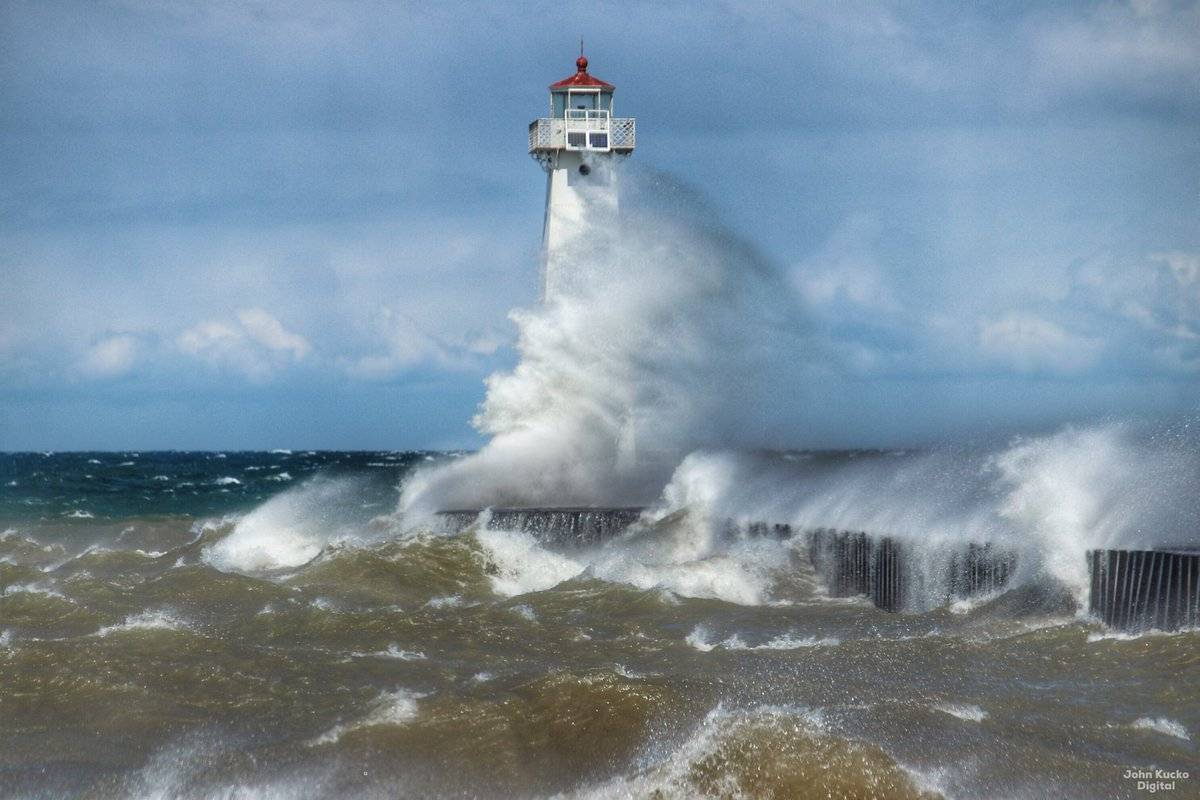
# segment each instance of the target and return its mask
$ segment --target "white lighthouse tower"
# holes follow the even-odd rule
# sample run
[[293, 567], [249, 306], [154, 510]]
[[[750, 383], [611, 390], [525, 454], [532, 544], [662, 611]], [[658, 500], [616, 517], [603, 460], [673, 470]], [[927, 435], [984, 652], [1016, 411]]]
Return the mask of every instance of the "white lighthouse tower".
[[633, 153], [636, 135], [635, 119], [613, 117], [614, 86], [589, 74], [587, 58], [580, 53], [574, 75], [550, 85], [549, 117], [534, 120], [529, 127], [529, 151], [548, 174], [542, 249], [542, 300], [548, 302], [569, 283], [569, 265], [573, 258], [585, 256], [587, 224], [616, 213], [618, 199], [616, 177], [613, 168], [613, 158]]

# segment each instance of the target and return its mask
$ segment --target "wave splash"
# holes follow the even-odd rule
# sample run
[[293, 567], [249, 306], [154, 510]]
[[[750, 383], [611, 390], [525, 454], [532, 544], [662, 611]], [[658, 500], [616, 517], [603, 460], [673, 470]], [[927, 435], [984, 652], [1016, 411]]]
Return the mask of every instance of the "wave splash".
[[477, 454], [415, 473], [406, 483], [399, 508], [410, 515], [442, 509], [496, 506], [645, 504], [655, 498], [684, 454], [700, 446], [761, 446], [769, 428], [774, 436], [799, 422], [786, 403], [760, 402], [797, 381], [804, 347], [795, 322], [801, 317], [778, 273], [761, 255], [726, 229], [697, 197], [660, 175], [621, 174], [623, 218], [591, 223], [586, 250], [572, 254], [572, 281], [544, 305], [511, 314], [518, 330], [519, 363], [513, 371], [488, 378], [486, 399], [474, 423], [491, 441]]
[[948, 448], [912, 452], [808, 453], [772, 455], [718, 451], [690, 453], [677, 468], [652, 516], [665, 517], [684, 509], [743, 522], [766, 521], [790, 524], [794, 530], [833, 528], [896, 537], [929, 550], [966, 543], [990, 543], [1018, 550], [1023, 580], [1048, 578], [1067, 587], [1078, 602], [1086, 595], [1088, 579], [1086, 553], [1088, 549], [1200, 545], [1200, 499], [1190, 487], [1200, 485], [1200, 444], [1187, 426], [1158, 430], [1131, 423], [1118, 422], [1083, 427], [1069, 426], [1053, 434], [1019, 438], [998, 447]]

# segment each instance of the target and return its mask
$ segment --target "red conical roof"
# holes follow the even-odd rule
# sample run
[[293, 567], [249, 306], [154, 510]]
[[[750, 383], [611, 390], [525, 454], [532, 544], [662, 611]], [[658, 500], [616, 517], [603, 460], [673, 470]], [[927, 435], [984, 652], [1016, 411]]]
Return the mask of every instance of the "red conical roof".
[[587, 70], [588, 64], [587, 58], [582, 55], [576, 60], [577, 72], [573, 75], [550, 85], [550, 90], [561, 89], [567, 89], [575, 87], [598, 88], [604, 90], [614, 90], [615, 86], [588, 74]]

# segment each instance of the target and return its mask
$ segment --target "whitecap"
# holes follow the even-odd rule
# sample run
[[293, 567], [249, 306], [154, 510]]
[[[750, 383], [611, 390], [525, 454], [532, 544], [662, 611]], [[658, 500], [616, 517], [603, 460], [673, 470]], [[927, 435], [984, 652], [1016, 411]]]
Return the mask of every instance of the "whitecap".
[[508, 597], [549, 589], [582, 573], [586, 566], [566, 556], [544, 549], [529, 533], [484, 529], [477, 531], [476, 536], [492, 564], [496, 567], [495, 574], [490, 576], [491, 587], [497, 594]]
[[241, 485], [242, 482], [237, 478], [230, 476], [224, 476], [214, 480], [214, 485], [222, 486]]
[[390, 692], [382, 692], [372, 705], [366, 716], [355, 722], [339, 724], [309, 742], [310, 745], [335, 744], [346, 732], [364, 728], [389, 725], [394, 726], [404, 725], [416, 719], [419, 714], [418, 700], [428, 695], [401, 688]]
[[791, 632], [782, 634], [757, 645], [749, 645], [736, 633], [720, 641], [714, 641], [710, 631], [704, 625], [699, 625], [685, 638], [685, 642], [701, 652], [709, 652], [717, 648], [733, 651], [778, 651], [817, 647], [830, 647], [839, 645], [842, 641], [835, 637], [817, 637], [813, 636], [803, 637]]
[[163, 609], [142, 612], [138, 614], [128, 616], [121, 624], [103, 627], [96, 631], [96, 636], [105, 637], [115, 633], [143, 630], [182, 630], [188, 627], [186, 623], [174, 615], [169, 610]]
[[977, 705], [965, 704], [941, 703], [932, 707], [940, 712], [957, 718], [966, 721], [977, 722], [981, 722], [990, 715]]
[[308, 482], [273, 497], [245, 516], [237, 520], [233, 530], [225, 537], [202, 549], [201, 556], [204, 561], [219, 570], [254, 573], [300, 567], [317, 557], [326, 545], [349, 537], [348, 532], [339, 526], [332, 515], [353, 498], [354, 483], [347, 481], [317, 480]]
[[422, 651], [411, 651], [402, 649], [396, 644], [392, 642], [385, 651], [380, 652], [379, 655], [406, 661], [423, 660], [427, 660], [427, 655]]
[[0, 591], [0, 596], [19, 594], [37, 594], [58, 599], [66, 600], [72, 602], [67, 597], [60, 592], [44, 584], [33, 582], [22, 584], [13, 584], [9, 585]]
[[1130, 726], [1134, 728], [1153, 731], [1165, 735], [1187, 741], [1191, 738], [1186, 728], [1180, 722], [1164, 717], [1153, 718], [1149, 717], [1142, 717], [1137, 719]]
[[760, 651], [769, 650], [787, 650], [816, 647], [830, 647], [839, 645], [842, 641], [835, 637], [818, 637], [812, 636], [802, 637], [792, 633], [784, 633], [758, 645], [748, 645], [736, 634], [721, 642], [720, 646], [730, 650]]
[[267, 476], [265, 480], [280, 482], [292, 481], [292, 476], [288, 472], [284, 471], [275, 475]]
[[710, 643], [709, 640], [710, 633], [706, 627], [702, 625], [697, 625], [685, 638], [685, 642], [694, 648], [702, 652], [707, 652], [711, 651], [716, 647], [716, 643]]
[[533, 609], [529, 605], [523, 604], [511, 607], [510, 610], [529, 622], [538, 622], [537, 617]]
[[1151, 629], [1138, 632], [1108, 631], [1088, 633], [1087, 643], [1094, 643], [1102, 641], [1134, 641], [1144, 638], [1152, 637], [1175, 636], [1193, 634], [1200, 632], [1198, 628], [1184, 628], [1179, 630], [1169, 631]]

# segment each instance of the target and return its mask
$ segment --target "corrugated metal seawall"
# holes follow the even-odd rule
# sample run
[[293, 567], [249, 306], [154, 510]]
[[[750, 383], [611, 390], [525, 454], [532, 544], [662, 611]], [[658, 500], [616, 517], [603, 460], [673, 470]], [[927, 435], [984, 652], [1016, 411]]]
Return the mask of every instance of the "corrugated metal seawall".
[[1200, 626], [1200, 552], [1181, 550], [1109, 550], [1093, 550], [1089, 554], [1090, 581], [1089, 612], [1110, 627], [1133, 632], [1150, 629], [1175, 630]]
[[[866, 596], [879, 608], [891, 612], [924, 610], [958, 600], [1000, 592], [1007, 587], [1017, 567], [1017, 552], [987, 542], [929, 549], [892, 536], [831, 529], [806, 530], [810, 561], [833, 597]], [[1200, 627], [1200, 550], [1178, 548], [1154, 550], [1094, 550], [1087, 554], [1090, 575], [1089, 612], [1111, 628], [1132, 631]], [[497, 508], [488, 510], [490, 526], [527, 532], [544, 543], [591, 547], [617, 535], [640, 519], [642, 507], [556, 508]], [[450, 530], [460, 530], [478, 521], [481, 511], [464, 509], [439, 512], [439, 517]], [[789, 524], [755, 522], [740, 528], [752, 536], [790, 537], [794, 532]]]

